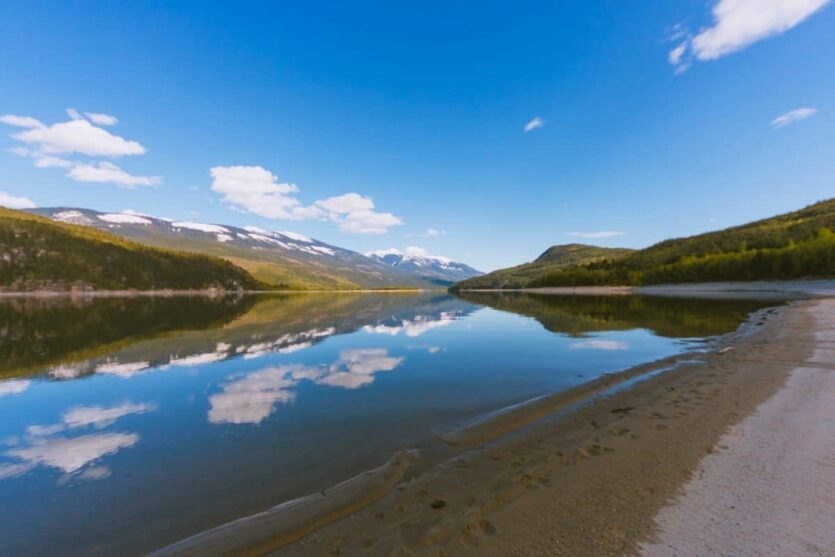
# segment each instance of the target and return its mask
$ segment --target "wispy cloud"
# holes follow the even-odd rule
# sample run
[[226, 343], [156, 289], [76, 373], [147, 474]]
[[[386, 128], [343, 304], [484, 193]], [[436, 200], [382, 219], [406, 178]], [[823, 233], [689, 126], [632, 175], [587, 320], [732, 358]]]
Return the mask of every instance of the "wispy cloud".
[[118, 123], [118, 119], [111, 115], [100, 113], [93, 113], [87, 112], [86, 115], [89, 119], [92, 122], [99, 125], [110, 126], [114, 125]]
[[783, 114], [774, 119], [771, 123], [773, 127], [778, 129], [788, 125], [808, 118], [817, 113], [817, 109], [813, 108], [798, 108]]
[[28, 198], [24, 197], [19, 197], [10, 195], [4, 192], [0, 192], [0, 206], [15, 209], [24, 209], [35, 208], [36, 204]]
[[697, 34], [692, 35], [680, 24], [674, 27], [674, 32], [671, 39], [678, 43], [668, 54], [668, 61], [677, 68], [677, 74], [685, 70], [693, 60], [705, 61], [714, 60], [743, 49], [761, 40], [781, 34], [793, 28], [829, 4], [831, 0], [718, 0], [712, 8], [713, 22], [711, 26], [700, 30]]
[[72, 108], [66, 110], [70, 120], [48, 125], [33, 117], [10, 114], [0, 116], [1, 123], [24, 129], [10, 136], [24, 145], [8, 150], [13, 154], [30, 158], [36, 168], [59, 168], [67, 170], [67, 177], [80, 182], [112, 183], [124, 187], [149, 186], [159, 184], [162, 180], [156, 176], [133, 176], [108, 160], [80, 160], [79, 157], [112, 159], [145, 154], [148, 150], [138, 142], [111, 133], [95, 124], [114, 125], [119, 121], [113, 116], [97, 113], [87, 113], [87, 119]]
[[525, 125], [524, 130], [527, 133], [545, 126], [546, 122], [542, 117], [536, 116]]
[[591, 232], [569, 232], [568, 235], [577, 237], [586, 238], [605, 238], [621, 236], [625, 235], [625, 232], [619, 231], [595, 231]]
[[419, 233], [408, 233], [404, 236], [411, 238], [432, 238], [442, 236], [446, 234], [446, 231], [434, 228], [428, 228], [425, 232]]
[[223, 195], [223, 201], [234, 208], [272, 219], [289, 220], [304, 220], [311, 219], [328, 220], [338, 224], [341, 230], [349, 233], [370, 234], [381, 234], [387, 232], [390, 227], [404, 224], [401, 218], [389, 213], [375, 211], [375, 204], [371, 198], [353, 192], [316, 201], [310, 205], [303, 205], [297, 196], [300, 190], [296, 184], [280, 182], [277, 176], [261, 166], [234, 166], [226, 167], [218, 166], [210, 169], [210, 174], [213, 179], [211, 189]]

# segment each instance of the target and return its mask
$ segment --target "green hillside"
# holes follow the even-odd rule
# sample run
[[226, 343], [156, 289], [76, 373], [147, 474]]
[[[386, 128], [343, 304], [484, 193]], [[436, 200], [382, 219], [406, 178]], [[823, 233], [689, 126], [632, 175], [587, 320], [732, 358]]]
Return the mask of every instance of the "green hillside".
[[455, 285], [455, 289], [504, 289], [523, 288], [540, 279], [547, 274], [576, 265], [604, 259], [622, 257], [632, 251], [628, 249], [618, 248], [606, 248], [581, 244], [569, 244], [552, 246], [532, 262], [497, 271], [462, 281]]
[[668, 240], [618, 259], [610, 259], [579, 265], [549, 273], [532, 282], [530, 286], [638, 285], [697, 282], [769, 280], [835, 277], [835, 199], [830, 199], [793, 212], [735, 227], [685, 238]]
[[197, 253], [224, 259], [245, 270], [258, 280], [264, 283], [280, 288], [299, 290], [312, 289], [357, 289], [366, 286], [361, 277], [357, 277], [360, 273], [348, 269], [332, 268], [317, 262], [286, 257], [279, 259], [269, 252], [244, 249], [239, 247], [187, 238], [173, 238], [160, 235], [149, 235], [132, 239], [142, 244], [163, 249], [174, 249], [182, 252]]
[[152, 290], [156, 289], [199, 290], [211, 288], [232, 289], [255, 289], [264, 287], [246, 271], [228, 262], [217, 258], [148, 247], [87, 227], [54, 222], [46, 218], [19, 211], [0, 208], [0, 290], [13, 291], [42, 289], [63, 290], [75, 288]]

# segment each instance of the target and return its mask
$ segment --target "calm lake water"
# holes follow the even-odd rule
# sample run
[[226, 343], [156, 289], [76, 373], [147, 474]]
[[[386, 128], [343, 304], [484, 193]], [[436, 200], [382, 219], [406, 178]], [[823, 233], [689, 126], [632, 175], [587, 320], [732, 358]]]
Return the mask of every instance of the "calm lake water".
[[20, 299], [0, 300], [0, 555], [139, 555], [210, 527], [329, 486], [385, 462], [398, 448], [421, 448], [423, 467], [454, 454], [436, 436], [506, 405], [583, 383], [601, 375], [704, 345], [706, 339], [732, 331], [751, 312], [778, 302], [638, 297], [576, 297], [471, 293], [458, 297], [442, 294], [304, 294], [235, 298]]

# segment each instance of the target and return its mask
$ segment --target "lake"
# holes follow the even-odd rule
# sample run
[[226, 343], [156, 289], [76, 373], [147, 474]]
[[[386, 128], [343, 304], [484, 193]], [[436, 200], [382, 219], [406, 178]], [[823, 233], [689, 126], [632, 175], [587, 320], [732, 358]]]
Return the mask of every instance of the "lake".
[[780, 303], [773, 300], [715, 300], [630, 296], [552, 296], [528, 294], [465, 293], [383, 294], [298, 294], [235, 297], [17, 298], [0, 301], [0, 555], [139, 555], [211, 527], [327, 487], [379, 465], [401, 448], [418, 448], [423, 456], [413, 474], [457, 453], [437, 437], [503, 407], [585, 383], [606, 374], [686, 351], [708, 349], [711, 338], [731, 332], [753, 311]]

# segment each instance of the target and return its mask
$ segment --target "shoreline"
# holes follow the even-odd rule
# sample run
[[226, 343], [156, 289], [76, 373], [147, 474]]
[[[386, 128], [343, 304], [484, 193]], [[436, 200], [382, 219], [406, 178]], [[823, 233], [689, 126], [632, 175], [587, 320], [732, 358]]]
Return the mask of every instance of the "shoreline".
[[219, 290], [204, 289], [206, 290], [97, 290], [73, 291], [43, 290], [10, 292], [12, 291], [0, 291], [0, 299], [5, 298], [98, 298], [125, 297], [195, 297], [199, 296], [212, 297], [287, 294], [336, 293], [391, 293], [396, 294], [447, 291], [440, 289], [395, 289], [317, 290]]
[[460, 289], [464, 292], [525, 293], [563, 295], [636, 295], [703, 297], [737, 297], [754, 296], [762, 298], [764, 294], [780, 296], [801, 296], [824, 297], [835, 296], [835, 279], [815, 279], [813, 280], [729, 282], [667, 284], [647, 286], [588, 286], [566, 287], [548, 287], [505, 289]]
[[[300, 532], [290, 544], [251, 554], [302, 555], [452, 554], [457, 555], [557, 555], [634, 553], [656, 532], [655, 516], [693, 475], [705, 455], [712, 453], [727, 428], [754, 412], [759, 405], [780, 390], [792, 371], [792, 362], [811, 358], [809, 341], [784, 343], [788, 337], [808, 336], [816, 330], [807, 309], [818, 302], [804, 301], [754, 314], [735, 332], [720, 338], [711, 352], [684, 354], [624, 371], [624, 380], [608, 380], [583, 395], [550, 396], [500, 410], [480, 421], [463, 428], [462, 452], [375, 498], [342, 520], [313, 520], [319, 527], [314, 533]], [[220, 527], [240, 551], [253, 551], [246, 524], [258, 515]], [[323, 517], [336, 513], [325, 498], [319, 511]], [[212, 547], [201, 547], [199, 554], [215, 555]], [[461, 430], [450, 433], [454, 445]]]

